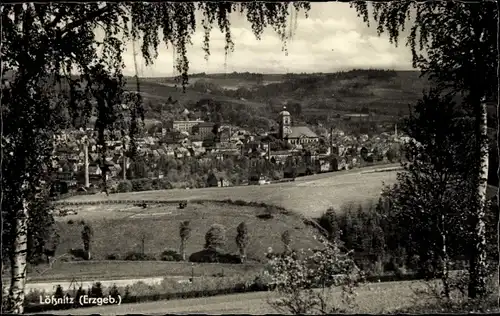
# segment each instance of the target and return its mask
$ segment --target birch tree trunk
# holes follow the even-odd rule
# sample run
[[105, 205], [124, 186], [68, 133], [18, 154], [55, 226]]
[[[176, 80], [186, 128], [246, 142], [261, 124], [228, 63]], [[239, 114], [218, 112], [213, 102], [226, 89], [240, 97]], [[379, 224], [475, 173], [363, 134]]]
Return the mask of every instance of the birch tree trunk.
[[442, 275], [442, 279], [445, 297], [449, 300], [451, 297], [449, 279], [449, 257], [447, 251], [447, 241], [446, 237], [447, 233], [445, 226], [445, 217], [443, 214], [441, 217], [441, 221], [443, 228], [441, 229], [442, 245], [442, 256], [443, 260]]
[[27, 245], [28, 213], [28, 204], [27, 200], [23, 198], [22, 204], [22, 208], [15, 219], [14, 236], [13, 247], [11, 257], [11, 281], [8, 300], [8, 304], [9, 312], [16, 314], [22, 314], [24, 311], [25, 286], [27, 270]]
[[487, 115], [487, 106], [484, 97], [480, 104], [480, 110], [476, 117], [478, 130], [477, 133], [479, 137], [478, 151], [479, 155], [479, 177], [477, 187], [477, 197], [478, 201], [477, 208], [472, 217], [472, 238], [471, 253], [469, 271], [469, 281], [468, 294], [469, 298], [474, 299], [483, 297], [486, 293], [487, 270], [486, 253], [485, 219], [486, 197], [488, 168]]

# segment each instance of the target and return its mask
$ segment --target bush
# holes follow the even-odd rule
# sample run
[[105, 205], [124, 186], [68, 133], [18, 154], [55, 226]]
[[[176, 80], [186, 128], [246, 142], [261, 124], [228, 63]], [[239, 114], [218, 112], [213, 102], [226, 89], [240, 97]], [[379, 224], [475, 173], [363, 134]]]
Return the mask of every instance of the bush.
[[[323, 245], [322, 250], [318, 251], [294, 251], [284, 254], [277, 255], [270, 253], [269, 269], [265, 273], [271, 278], [270, 283], [275, 286], [280, 299], [269, 303], [278, 311], [285, 314], [307, 314], [318, 311], [322, 314], [345, 312], [353, 307], [355, 296], [355, 288], [363, 278], [363, 273], [357, 269], [352, 259], [341, 252], [336, 243], [329, 243], [323, 236], [317, 236]], [[331, 289], [338, 287], [342, 290], [342, 302], [344, 306], [335, 306], [336, 300], [331, 297]], [[315, 292], [314, 288], [322, 287], [328, 290], [321, 293]], [[335, 274], [341, 276], [332, 278]]]
[[202, 263], [217, 263], [236, 264], [241, 262], [240, 256], [220, 252], [214, 249], [204, 249], [204, 250], [191, 254], [189, 258], [189, 262]]
[[74, 220], [71, 219], [66, 222], [70, 225], [74, 224]]
[[106, 259], [109, 260], [120, 260], [120, 256], [117, 254], [110, 254], [106, 256]]
[[269, 206], [263, 203], [261, 204], [263, 205], [258, 205], [265, 208], [263, 213], [257, 215], [257, 218], [261, 219], [265, 219], [265, 220], [274, 218], [274, 215], [280, 213], [280, 209], [277, 209], [279, 208], [273, 206]]
[[120, 193], [124, 193], [131, 192], [133, 188], [131, 181], [127, 180], [120, 182], [117, 187], [117, 192]]
[[119, 291], [117, 286], [115, 285], [117, 284], [112, 284], [114, 285], [110, 288], [109, 292], [109, 296], [110, 296], [116, 300], [119, 301], [120, 292]]
[[169, 249], [164, 251], [161, 254], [160, 260], [165, 261], [182, 261], [183, 259], [181, 254], [174, 250]]
[[159, 188], [157, 189], [163, 190], [172, 189], [173, 187], [169, 180], [162, 178], [164, 179], [159, 179], [159, 183], [158, 184]]
[[259, 275], [254, 278], [254, 279], [248, 287], [251, 291], [267, 291], [271, 289], [269, 282], [264, 276]]
[[77, 291], [75, 295], [75, 300], [74, 300], [76, 305], [78, 305], [80, 301], [80, 297], [84, 296], [85, 294], [86, 296], [86, 291], [80, 286]]
[[57, 285], [56, 288], [55, 292], [54, 293], [54, 298], [59, 299], [65, 298], [64, 297], [64, 291], [61, 285]]
[[157, 259], [153, 256], [146, 254], [145, 254], [138, 252], [130, 252], [125, 256], [124, 260], [131, 261], [148, 261], [155, 260]]
[[209, 230], [207, 232], [205, 236], [205, 244], [204, 248], [207, 249], [211, 249], [216, 250], [216, 249], [224, 247], [224, 246], [226, 242], [226, 230], [224, 226], [219, 224], [213, 224]]
[[84, 260], [88, 257], [87, 256], [86, 252], [82, 249], [70, 249], [70, 251], [69, 252], [72, 257], [72, 260]]
[[260, 214], [256, 215], [257, 218], [265, 220], [272, 219], [275, 217], [271, 214], [267, 213], [262, 213], [264, 214]]
[[152, 179], [135, 179], [131, 181], [132, 191], [134, 192], [143, 191], [147, 191], [152, 189]]
[[90, 290], [89, 296], [93, 298], [98, 298], [103, 297], [103, 293], [102, 284], [99, 282], [97, 282], [93, 284]]
[[322, 214], [318, 221], [318, 224], [325, 230], [324, 233], [325, 236], [328, 240], [332, 241], [340, 238], [340, 235], [339, 220], [337, 215], [335, 209], [331, 208], [328, 208], [326, 212]]

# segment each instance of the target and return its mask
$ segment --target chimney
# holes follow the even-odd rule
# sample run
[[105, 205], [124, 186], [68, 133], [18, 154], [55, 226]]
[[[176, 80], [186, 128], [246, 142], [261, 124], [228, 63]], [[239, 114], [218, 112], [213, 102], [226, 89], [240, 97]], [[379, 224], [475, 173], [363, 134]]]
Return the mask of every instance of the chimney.
[[123, 180], [126, 180], [126, 176], [127, 164], [127, 158], [124, 151], [122, 151], [123, 161], [123, 169], [122, 167], [123, 175]]
[[333, 127], [331, 127], [330, 130], [330, 155], [333, 155]]
[[89, 168], [88, 149], [88, 143], [86, 140], [84, 143], [84, 159], [85, 177], [85, 186], [87, 189], [90, 185], [89, 176]]

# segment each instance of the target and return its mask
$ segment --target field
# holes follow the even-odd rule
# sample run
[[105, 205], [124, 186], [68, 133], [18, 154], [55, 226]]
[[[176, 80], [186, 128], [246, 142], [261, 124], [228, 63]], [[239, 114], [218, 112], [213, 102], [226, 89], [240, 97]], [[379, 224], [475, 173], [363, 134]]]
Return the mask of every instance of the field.
[[[119, 306], [105, 306], [71, 310], [73, 315], [96, 314], [125, 314], [130, 313], [153, 314], [193, 314], [197, 313], [212, 314], [278, 314], [267, 302], [278, 297], [273, 292], [257, 292], [253, 293], [235, 294], [211, 297], [162, 301], [133, 304], [126, 304]], [[426, 283], [419, 281], [406, 281], [404, 282], [392, 282], [361, 285], [357, 290], [356, 305], [352, 312], [374, 314], [395, 312], [399, 309], [414, 306], [416, 301], [421, 305], [432, 301], [423, 297], [416, 297], [415, 289], [426, 289]], [[331, 294], [332, 300], [328, 303], [339, 304], [341, 299], [341, 292], [335, 288]], [[69, 311], [54, 311], [53, 314], [64, 315]]]
[[107, 199], [114, 200], [179, 200], [183, 199], [192, 200], [223, 200], [227, 199], [254, 202], [263, 202], [269, 204], [281, 206], [288, 210], [293, 211], [308, 217], [318, 217], [329, 207], [339, 208], [347, 203], [366, 203], [378, 199], [384, 184], [392, 184], [396, 179], [396, 171], [365, 173], [376, 168], [364, 168], [351, 170], [298, 178], [293, 182], [271, 184], [259, 186], [246, 186], [219, 188], [209, 188], [185, 190], [180, 189], [113, 194], [108, 197], [101, 194], [97, 195], [77, 196], [67, 199], [67, 201], [98, 201]]
[[[365, 169], [315, 175], [298, 179], [294, 182], [256, 186], [139, 192], [125, 194], [81, 196], [67, 199], [71, 201], [93, 201], [105, 199], [122, 200], [177, 200], [181, 199], [196, 200], [221, 200], [228, 199], [282, 206], [293, 213], [284, 214], [276, 210], [272, 219], [261, 219], [256, 216], [265, 213], [265, 207], [235, 205], [228, 203], [191, 201], [185, 209], [179, 209], [177, 204], [149, 204], [145, 209], [130, 203], [93, 205], [61, 206], [57, 207], [76, 210], [78, 214], [56, 218], [61, 241], [55, 256], [59, 257], [74, 249], [82, 248], [80, 220], [90, 223], [94, 231], [92, 246], [93, 260], [106, 260], [111, 254], [119, 259], [131, 252], [143, 252], [156, 258], [166, 249], [179, 250], [179, 224], [185, 220], [191, 221], [192, 232], [186, 246], [187, 256], [203, 249], [205, 233], [211, 225], [216, 223], [224, 225], [227, 230], [226, 252], [234, 254], [238, 252], [235, 240], [237, 225], [244, 221], [248, 225], [251, 237], [247, 252], [250, 266], [238, 265], [196, 265], [194, 271], [195, 275], [204, 275], [240, 273], [245, 274], [261, 270], [268, 247], [280, 252], [283, 248], [280, 236], [286, 230], [291, 231], [293, 248], [310, 248], [319, 244], [313, 239], [314, 229], [304, 223], [294, 212], [310, 217], [317, 217], [330, 206], [339, 207], [347, 202], [364, 203], [378, 197], [384, 181], [390, 183], [395, 180], [395, 171], [366, 173], [376, 168]], [[60, 259], [48, 270], [43, 265], [29, 270], [32, 281], [39, 280], [64, 279], [69, 277], [92, 278], [111, 278], [190, 275], [193, 271], [190, 264], [158, 261], [140, 262], [111, 261], [105, 262], [64, 262]]]
[[[146, 209], [136, 208], [126, 205], [81, 206], [76, 208], [78, 215], [72, 215], [57, 219], [57, 224], [60, 236], [60, 243], [58, 247], [57, 255], [62, 255], [72, 249], [82, 248], [80, 220], [84, 218], [86, 222], [91, 224], [94, 231], [92, 246], [92, 255], [95, 260], [103, 260], [112, 254], [122, 259], [128, 252], [141, 252], [144, 246], [144, 253], [157, 257], [166, 249], [179, 250], [180, 239], [179, 234], [179, 226], [182, 221], [190, 220], [192, 229], [191, 235], [186, 245], [186, 251], [188, 256], [203, 249], [205, 234], [211, 225], [217, 223], [225, 226], [227, 239], [225, 251], [234, 254], [238, 253], [235, 238], [237, 225], [244, 221], [249, 226], [250, 242], [248, 246], [248, 259], [252, 262], [263, 262], [268, 247], [281, 251], [283, 246], [280, 237], [285, 230], [291, 231], [294, 246], [300, 248], [306, 248], [314, 246], [316, 242], [313, 238], [313, 229], [308, 226], [297, 216], [293, 214], [287, 215], [276, 212], [273, 219], [261, 219], [256, 216], [265, 212], [264, 207], [237, 206], [224, 203], [206, 202], [204, 203], [189, 203], [185, 209], [177, 209], [177, 205], [151, 205]], [[136, 276], [138, 271], [130, 271]]]
[[35, 282], [52, 282], [64, 280], [68, 281], [73, 278], [77, 280], [115, 280], [135, 278], [168, 277], [192, 277], [211, 276], [215, 274], [222, 274], [226, 276], [235, 276], [256, 273], [262, 270], [262, 264], [223, 264], [199, 263], [188, 264], [181, 262], [149, 261], [85, 261], [63, 262], [59, 260], [53, 263], [51, 269], [46, 264], [28, 267], [28, 283]]

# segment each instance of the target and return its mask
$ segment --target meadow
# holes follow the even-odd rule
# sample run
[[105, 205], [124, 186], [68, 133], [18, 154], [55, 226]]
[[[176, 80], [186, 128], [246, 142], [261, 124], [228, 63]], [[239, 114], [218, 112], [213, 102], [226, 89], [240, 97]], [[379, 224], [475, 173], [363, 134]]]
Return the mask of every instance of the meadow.
[[[339, 208], [348, 203], [362, 204], [369, 203], [379, 198], [381, 191], [385, 184], [389, 185], [395, 182], [397, 171], [393, 171], [366, 173], [368, 171], [377, 169], [381, 166], [330, 173], [298, 178], [293, 182], [279, 183], [264, 185], [241, 186], [217, 188], [185, 189], [178, 189], [124, 193], [112, 194], [108, 196], [101, 194], [94, 195], [76, 196], [66, 199], [67, 202], [86, 202], [112, 200], [156, 200], [160, 201], [177, 200], [224, 200], [228, 199], [264, 203], [279, 206], [291, 211], [310, 218], [317, 218], [329, 207]], [[398, 166], [394, 164], [389, 166]]]
[[193, 277], [197, 278], [205, 276], [221, 275], [228, 276], [254, 275], [262, 270], [263, 264], [243, 264], [199, 263], [174, 262], [158, 261], [123, 261], [119, 260], [85, 261], [76, 261], [66, 262], [58, 260], [50, 267], [45, 264], [34, 266], [28, 266], [28, 283], [67, 281], [74, 279], [78, 281], [99, 280], [124, 280], [133, 278], [174, 277]]
[[186, 208], [180, 210], [176, 204], [166, 205], [150, 205], [145, 209], [123, 205], [105, 205], [72, 207], [78, 214], [57, 218], [57, 224], [60, 240], [56, 255], [63, 255], [72, 249], [83, 248], [80, 232], [82, 228], [80, 222], [83, 218], [94, 230], [91, 251], [94, 260], [104, 260], [112, 256], [117, 259], [123, 259], [129, 252], [148, 254], [152, 258], [160, 259], [161, 253], [168, 249], [177, 251], [180, 245], [179, 228], [180, 223], [184, 221], [190, 221], [191, 235], [186, 244], [186, 252], [188, 256], [203, 249], [205, 240], [205, 234], [212, 224], [222, 224], [226, 229], [227, 243], [222, 250], [227, 253], [238, 254], [238, 249], [235, 241], [236, 233], [236, 228], [241, 222], [245, 222], [249, 228], [250, 241], [247, 249], [249, 262], [263, 262], [268, 248], [271, 247], [277, 251], [283, 251], [280, 236], [284, 231], [289, 230], [292, 236], [292, 243], [299, 248], [307, 248], [315, 245], [313, 228], [306, 225], [300, 217], [293, 214], [284, 214], [276, 210], [272, 211], [272, 218], [264, 219], [257, 217], [266, 212], [266, 207], [240, 206], [217, 202], [194, 202], [188, 204]]

